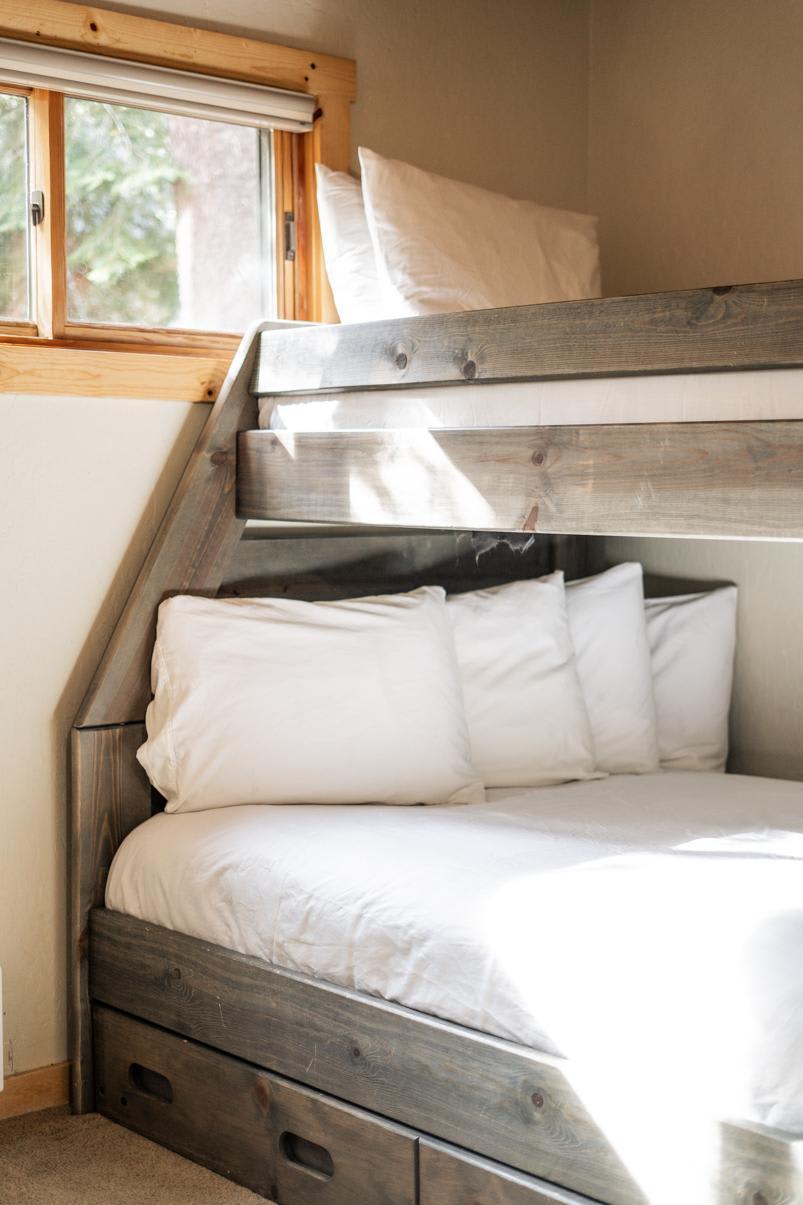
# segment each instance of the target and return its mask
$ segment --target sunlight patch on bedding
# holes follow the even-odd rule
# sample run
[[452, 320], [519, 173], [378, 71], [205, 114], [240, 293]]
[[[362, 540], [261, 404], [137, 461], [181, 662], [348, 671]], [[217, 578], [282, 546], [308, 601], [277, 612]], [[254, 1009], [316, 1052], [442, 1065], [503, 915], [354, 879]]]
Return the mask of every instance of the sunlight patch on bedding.
[[679, 845], [674, 848], [682, 852], [698, 852], [716, 854], [758, 855], [772, 858], [777, 857], [799, 859], [803, 859], [803, 833], [794, 831], [774, 830], [763, 830], [756, 832], [749, 832], [719, 836], [706, 836]]
[[[652, 1202], [687, 1200], [690, 1186], [713, 1173], [711, 1129], [723, 1116], [755, 1116], [754, 1100], [767, 1070], [762, 1066], [762, 1034], [779, 1020], [777, 1012], [765, 1015], [764, 977], [782, 982], [789, 969], [780, 943], [772, 944], [773, 927], [789, 917], [803, 928], [799, 873], [794, 864], [747, 856], [723, 859], [699, 849], [700, 857], [668, 852], [620, 854], [526, 876], [504, 885], [484, 904], [484, 935], [495, 961], [522, 1003], [569, 1061], [567, 1072], [573, 1087], [627, 1169]], [[671, 1167], [666, 1150], [683, 1151], [683, 1158]]]

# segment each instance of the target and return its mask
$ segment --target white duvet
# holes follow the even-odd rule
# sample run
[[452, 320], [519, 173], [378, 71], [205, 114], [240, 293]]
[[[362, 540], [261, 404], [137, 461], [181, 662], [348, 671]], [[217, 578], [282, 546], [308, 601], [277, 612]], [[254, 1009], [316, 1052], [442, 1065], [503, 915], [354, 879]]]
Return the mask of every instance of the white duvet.
[[[718, 774], [668, 772], [544, 788], [493, 790], [486, 804], [409, 808], [370, 806], [250, 806], [191, 814], [157, 815], [130, 834], [116, 855], [107, 887], [107, 906], [322, 979], [378, 996], [566, 1058], [577, 1090], [645, 1187], [654, 1166], [650, 1144], [682, 1141], [685, 1155], [674, 1172], [686, 1175], [694, 1141], [706, 1119], [748, 1118], [803, 1135], [803, 784]], [[671, 1199], [665, 1173], [649, 1199]]]

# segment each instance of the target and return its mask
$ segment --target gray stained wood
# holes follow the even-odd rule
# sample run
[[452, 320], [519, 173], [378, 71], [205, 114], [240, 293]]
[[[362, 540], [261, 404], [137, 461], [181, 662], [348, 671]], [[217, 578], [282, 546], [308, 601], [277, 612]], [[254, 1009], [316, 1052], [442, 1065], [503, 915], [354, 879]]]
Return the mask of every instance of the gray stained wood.
[[803, 364], [803, 281], [779, 282], [448, 314], [361, 324], [262, 333], [253, 387], [258, 395], [360, 388], [393, 388], [461, 382], [505, 381], [798, 366]]
[[149, 696], [149, 669], [158, 605], [165, 597], [177, 593], [216, 594], [226, 565], [243, 531], [243, 523], [234, 515], [236, 432], [257, 424], [256, 402], [247, 388], [256, 353], [256, 334], [250, 342], [243, 340], [219, 395], [132, 590], [77, 717], [77, 727], [142, 721]]
[[416, 1205], [417, 1135], [404, 1128], [270, 1074], [265, 1070], [100, 1006], [95, 1011], [96, 1072], [98, 1108], [103, 1114], [282, 1205]]
[[419, 1144], [419, 1170], [420, 1186], [419, 1205], [589, 1205], [589, 1199], [472, 1154], [423, 1137]]
[[280, 432], [247, 431], [239, 438], [238, 511], [243, 517], [464, 529], [600, 535], [677, 535], [803, 538], [803, 421], [704, 423], [295, 433], [290, 444]]
[[424, 584], [438, 584], [453, 592], [544, 574], [559, 566], [575, 577], [586, 570], [585, 541], [578, 539], [562, 541], [551, 536], [461, 532], [391, 532], [363, 535], [351, 528], [348, 536], [298, 535], [293, 539], [242, 538], [226, 570], [218, 595], [249, 597], [253, 596], [316, 599], [355, 597], [365, 594], [408, 590]]
[[566, 1079], [561, 1060], [376, 999], [272, 967], [262, 961], [113, 912], [95, 910], [91, 924], [91, 991], [93, 999], [412, 1127], [576, 1191], [616, 1205], [632, 1205], [645, 1199]]
[[89, 938], [88, 931], [90, 909], [103, 906], [107, 875], [116, 849], [127, 834], [151, 814], [151, 789], [145, 774], [135, 759], [136, 750], [145, 738], [144, 724], [79, 731], [74, 728], [71, 735], [71, 803], [69, 823], [70, 861], [71, 866], [69, 909], [69, 1020], [71, 1055], [71, 1091], [74, 1107], [83, 1113], [93, 1107], [91, 1019], [88, 979]]

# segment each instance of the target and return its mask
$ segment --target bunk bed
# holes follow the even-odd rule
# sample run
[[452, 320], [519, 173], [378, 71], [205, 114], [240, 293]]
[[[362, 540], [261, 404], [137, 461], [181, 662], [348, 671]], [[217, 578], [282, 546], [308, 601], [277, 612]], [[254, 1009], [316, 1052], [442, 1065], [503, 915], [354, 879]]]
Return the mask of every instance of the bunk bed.
[[[70, 965], [74, 1110], [98, 1110], [285, 1205], [398, 1203], [442, 1205], [600, 1201], [618, 1205], [654, 1200], [584, 1102], [569, 1060], [322, 981], [104, 907], [108, 869], [123, 838], [160, 808], [134, 753], [142, 743], [157, 606], [167, 595], [339, 597], [439, 581], [452, 589], [532, 575], [560, 564], [576, 576], [596, 567], [594, 535], [637, 534], [803, 539], [803, 281], [557, 304], [342, 327], [277, 329], [260, 323], [245, 337], [75, 721], [72, 737]], [[780, 1205], [803, 1199], [803, 1137], [739, 1120], [722, 1123], [717, 1134], [717, 1175], [693, 1200], [729, 1205]], [[682, 1148], [667, 1159], [683, 1164]]]

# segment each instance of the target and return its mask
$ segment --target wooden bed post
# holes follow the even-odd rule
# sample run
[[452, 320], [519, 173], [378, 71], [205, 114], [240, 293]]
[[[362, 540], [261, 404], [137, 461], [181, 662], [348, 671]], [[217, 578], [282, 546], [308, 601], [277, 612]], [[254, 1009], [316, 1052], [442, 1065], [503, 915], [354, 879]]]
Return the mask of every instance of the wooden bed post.
[[113, 855], [125, 835], [151, 813], [151, 793], [147, 779], [135, 761], [135, 750], [144, 739], [144, 716], [149, 697], [150, 661], [158, 605], [165, 596], [178, 592], [215, 595], [245, 525], [235, 514], [235, 464], [237, 432], [257, 425], [256, 401], [250, 390], [259, 332], [282, 324], [258, 323], [244, 338], [126, 604], [75, 721], [71, 741], [72, 772], [70, 817], [69, 1026], [72, 1067], [71, 1100], [76, 1113], [93, 1109], [91, 1009], [88, 985], [88, 921], [91, 908], [103, 905], [106, 878]]

